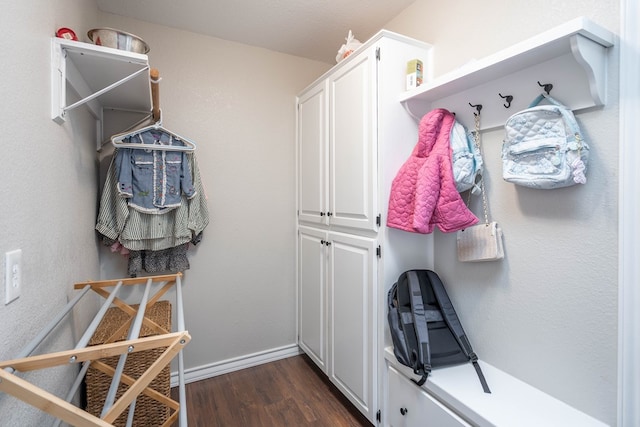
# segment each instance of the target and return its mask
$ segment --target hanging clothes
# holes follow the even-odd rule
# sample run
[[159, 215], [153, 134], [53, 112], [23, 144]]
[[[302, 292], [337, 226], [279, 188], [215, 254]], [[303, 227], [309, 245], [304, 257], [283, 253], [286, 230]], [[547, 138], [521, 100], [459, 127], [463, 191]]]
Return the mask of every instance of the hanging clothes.
[[[179, 202], [171, 201], [172, 206], [159, 207], [154, 205], [154, 209], [146, 210], [132, 205], [130, 198], [122, 197], [120, 183], [118, 177], [122, 169], [118, 167], [120, 161], [131, 161], [132, 152], [119, 156], [119, 152], [135, 150], [122, 148], [115, 151], [108, 169], [101, 198], [96, 229], [102, 236], [103, 243], [108, 246], [118, 245], [122, 247], [121, 253], [127, 253], [129, 275], [134, 277], [143, 272], [154, 273], [183, 271], [190, 268], [187, 253], [189, 246], [198, 244], [202, 239], [204, 230], [209, 222], [209, 215], [206, 196], [202, 183], [195, 153], [167, 152], [162, 160], [179, 158], [174, 153], [184, 158], [180, 167], [188, 177], [180, 177], [180, 185], [190, 191], [180, 191]], [[156, 172], [161, 173], [161, 168], [156, 168]]]
[[149, 214], [129, 207], [128, 200], [119, 196], [115, 160], [118, 154], [115, 153], [108, 170], [102, 193], [96, 229], [101, 234], [107, 238], [119, 242], [126, 248], [130, 250], [152, 250], [157, 251], [177, 246], [186, 243], [199, 236], [209, 223], [209, 214], [204, 191], [196, 158], [194, 153], [186, 154], [187, 163], [191, 172], [194, 191], [194, 196], [189, 199], [185, 194], [181, 194], [181, 203], [176, 207], [161, 214]]
[[180, 206], [182, 193], [190, 199], [196, 195], [186, 153], [181, 151], [170, 151], [154, 150], [153, 146], [185, 146], [181, 140], [174, 140], [170, 134], [155, 129], [151, 129], [126, 138], [122, 142], [149, 145], [149, 149], [120, 148], [117, 152], [115, 160], [119, 196], [128, 199], [128, 206], [145, 213], [154, 214], [163, 214], [170, 209]]
[[425, 115], [419, 125], [419, 139], [409, 159], [403, 164], [392, 183], [388, 207], [387, 226], [411, 232], [427, 234], [433, 232], [436, 225], [442, 232], [454, 232], [477, 223], [478, 219], [467, 207], [456, 189], [451, 160], [450, 134], [455, 118], [453, 114], [444, 109], [435, 109]]
[[128, 272], [130, 276], [136, 276], [143, 271], [149, 273], [156, 273], [169, 272], [174, 273], [184, 271], [190, 268], [190, 266], [187, 255], [187, 251], [189, 243], [158, 251], [130, 251], [128, 262]]

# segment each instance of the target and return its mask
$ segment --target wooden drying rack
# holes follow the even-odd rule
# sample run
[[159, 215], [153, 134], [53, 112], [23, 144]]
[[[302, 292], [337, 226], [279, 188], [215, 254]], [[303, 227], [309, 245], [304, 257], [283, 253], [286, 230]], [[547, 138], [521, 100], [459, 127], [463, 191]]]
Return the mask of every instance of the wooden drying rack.
[[[62, 421], [77, 427], [109, 427], [129, 407], [135, 407], [136, 397], [143, 394], [169, 407], [172, 412], [163, 427], [171, 426], [179, 417], [180, 427], [187, 427], [186, 408], [170, 398], [150, 388], [151, 381], [178, 355], [179, 393], [181, 402], [185, 402], [184, 372], [182, 350], [191, 339], [184, 327], [181, 278], [182, 273], [168, 275], [100, 281], [91, 281], [74, 284], [74, 288], [81, 291], [40, 333], [14, 360], [0, 361], [0, 391], [7, 393], [57, 418], [56, 426]], [[37, 346], [53, 331], [60, 322], [91, 289], [106, 300], [74, 349], [39, 355], [32, 355]], [[77, 391], [90, 365], [112, 377], [112, 389], [106, 399], [102, 415], [97, 417], [70, 403]], [[80, 363], [82, 367], [65, 400], [50, 393], [15, 375], [15, 371], [24, 372], [64, 365]], [[173, 287], [176, 291], [177, 332], [167, 331], [145, 316], [145, 312]], [[104, 344], [86, 347], [107, 311], [113, 304], [131, 316], [130, 320], [111, 336]], [[140, 377], [135, 379], [122, 373], [128, 354], [158, 348], [166, 348]], [[116, 296], [118, 292], [124, 287], [144, 285], [144, 293], [137, 309]], [[120, 362], [115, 370], [98, 359], [120, 355]], [[153, 329], [158, 335], [142, 338], [137, 338], [143, 324]], [[119, 399], [115, 400], [115, 391], [120, 383], [126, 384], [129, 388]], [[130, 333], [125, 341], [113, 342], [127, 327]], [[134, 417], [131, 410], [129, 424]], [[150, 296], [152, 287], [156, 293]]]

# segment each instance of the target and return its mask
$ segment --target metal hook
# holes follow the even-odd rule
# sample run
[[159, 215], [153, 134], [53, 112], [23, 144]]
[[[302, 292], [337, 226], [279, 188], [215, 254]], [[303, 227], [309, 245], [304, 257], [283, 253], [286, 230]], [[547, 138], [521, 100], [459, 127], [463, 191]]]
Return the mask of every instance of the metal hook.
[[502, 99], [506, 99], [506, 103], [502, 105], [506, 108], [510, 108], [511, 104], [512, 100], [513, 102], [513, 97], [514, 96], [510, 95], [503, 96], [500, 92], [499, 95]]
[[480, 115], [481, 110], [483, 106], [481, 105], [483, 104], [472, 105], [469, 101], [469, 105], [473, 108], [476, 108], [477, 112], [478, 113], [474, 113], [474, 115]]
[[539, 86], [544, 88], [544, 92], [545, 91], [547, 95], [549, 95], [551, 90], [552, 90], [553, 86], [553, 84], [549, 83], [545, 84], [541, 84], [538, 80], [537, 82]]

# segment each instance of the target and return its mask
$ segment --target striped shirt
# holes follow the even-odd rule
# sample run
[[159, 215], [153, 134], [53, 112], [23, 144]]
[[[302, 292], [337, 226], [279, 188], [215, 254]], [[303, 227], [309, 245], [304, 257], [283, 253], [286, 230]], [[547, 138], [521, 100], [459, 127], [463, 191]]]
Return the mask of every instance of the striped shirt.
[[209, 216], [206, 197], [202, 184], [194, 152], [187, 154], [196, 194], [190, 201], [184, 194], [180, 206], [163, 214], [147, 214], [130, 208], [126, 199], [119, 196], [117, 189], [116, 169], [114, 165], [115, 153], [114, 154], [106, 178], [101, 199], [96, 228], [98, 232], [110, 239], [119, 241], [124, 247], [130, 250], [152, 250], [157, 251], [181, 245], [190, 241], [204, 230], [209, 222]]

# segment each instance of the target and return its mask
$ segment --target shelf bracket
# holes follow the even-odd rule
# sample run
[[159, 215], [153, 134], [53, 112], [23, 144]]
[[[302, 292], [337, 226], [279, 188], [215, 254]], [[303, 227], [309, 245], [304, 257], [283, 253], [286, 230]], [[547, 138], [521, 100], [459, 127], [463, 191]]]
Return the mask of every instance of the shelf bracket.
[[570, 44], [572, 53], [577, 62], [582, 66], [586, 75], [591, 95], [595, 106], [602, 106], [606, 104], [606, 67], [607, 63], [606, 58], [607, 52], [607, 47], [593, 42], [580, 34], [576, 34], [570, 38]]
[[[69, 118], [67, 113], [84, 105], [96, 121], [96, 144], [99, 150], [105, 133], [116, 131], [132, 123], [121, 123], [133, 117], [139, 119], [141, 115], [151, 115], [151, 95], [150, 70], [147, 55], [58, 38], [52, 38], [51, 47], [51, 119], [61, 125]], [[124, 121], [120, 115], [114, 126], [106, 127], [105, 122], [114, 125], [113, 115], [105, 114], [107, 110], [128, 113]], [[69, 95], [73, 98], [67, 99]]]
[[66, 112], [76, 108], [84, 104], [121, 85], [141, 74], [146, 71], [150, 69], [147, 65], [146, 67], [141, 69], [126, 77], [113, 83], [102, 89], [97, 91], [92, 94], [87, 96], [80, 100], [66, 107], [62, 107], [62, 114], [63, 120]]
[[418, 123], [419, 123], [424, 115], [430, 108], [430, 103], [425, 101], [425, 102], [418, 100], [413, 100], [410, 102], [401, 102], [406, 112]]

